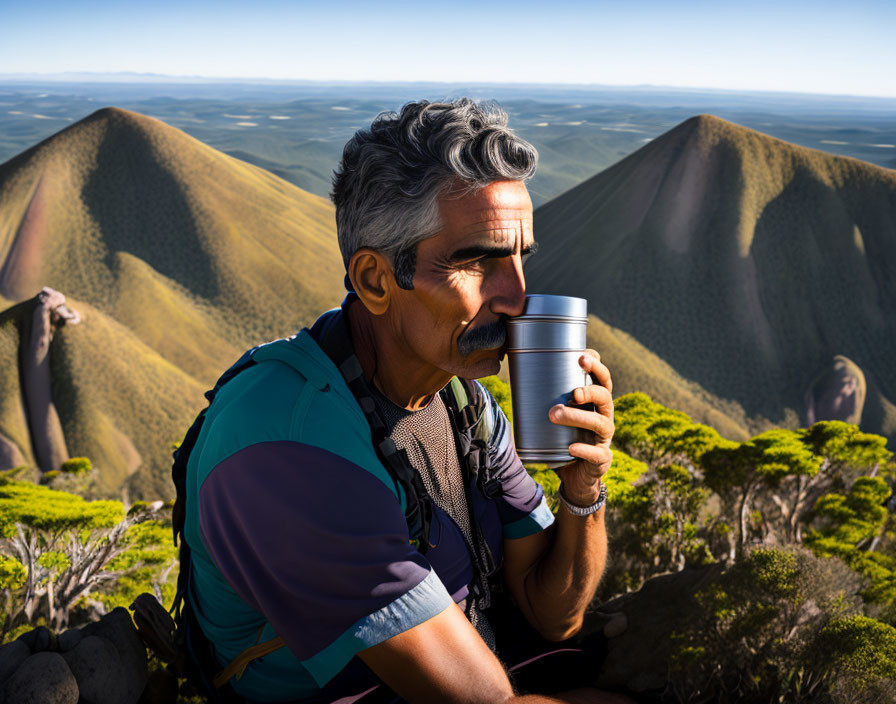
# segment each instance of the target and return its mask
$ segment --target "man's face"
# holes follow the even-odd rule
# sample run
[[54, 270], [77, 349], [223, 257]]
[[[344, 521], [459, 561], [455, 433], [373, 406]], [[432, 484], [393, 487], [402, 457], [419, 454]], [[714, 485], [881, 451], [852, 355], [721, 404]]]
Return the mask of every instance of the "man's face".
[[390, 305], [390, 317], [414, 362], [467, 378], [476, 378], [497, 373], [504, 350], [506, 317], [522, 314], [525, 300], [525, 283], [522, 268], [522, 258], [534, 248], [532, 204], [525, 185], [515, 181], [500, 181], [461, 197], [448, 193], [439, 203], [443, 227], [441, 233], [418, 243], [413, 291], [400, 289]]

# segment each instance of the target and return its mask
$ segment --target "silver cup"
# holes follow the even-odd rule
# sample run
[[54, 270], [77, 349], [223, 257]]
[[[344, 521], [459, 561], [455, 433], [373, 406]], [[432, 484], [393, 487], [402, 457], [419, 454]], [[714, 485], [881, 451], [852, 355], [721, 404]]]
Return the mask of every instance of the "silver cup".
[[545, 463], [554, 468], [574, 460], [567, 447], [574, 442], [594, 442], [594, 434], [590, 431], [554, 424], [548, 418], [548, 410], [556, 404], [572, 404], [571, 395], [574, 389], [592, 383], [590, 377], [577, 362], [586, 346], [587, 300], [580, 298], [551, 295], [528, 295], [523, 315], [508, 320], [508, 354], [514, 422], [513, 427], [517, 453], [524, 463]]

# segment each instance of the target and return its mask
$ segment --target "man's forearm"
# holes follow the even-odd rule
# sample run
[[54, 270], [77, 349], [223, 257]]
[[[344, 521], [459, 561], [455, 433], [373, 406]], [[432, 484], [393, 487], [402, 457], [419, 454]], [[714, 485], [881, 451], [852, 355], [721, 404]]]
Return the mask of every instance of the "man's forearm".
[[601, 579], [606, 562], [607, 542], [605, 526], [605, 508], [585, 517], [573, 515], [562, 503], [556, 518], [552, 544], [547, 552], [525, 579], [525, 588], [536, 626], [543, 636], [551, 640], [563, 640], [572, 636], [579, 630], [585, 612]]

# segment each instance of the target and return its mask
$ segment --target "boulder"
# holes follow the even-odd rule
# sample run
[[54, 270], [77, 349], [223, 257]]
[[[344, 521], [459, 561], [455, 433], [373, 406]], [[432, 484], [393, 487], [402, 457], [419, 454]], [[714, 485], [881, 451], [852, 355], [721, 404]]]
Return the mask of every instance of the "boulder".
[[82, 704], [135, 704], [137, 698], [129, 695], [131, 688], [128, 684], [119, 654], [111, 642], [98, 636], [86, 636], [71, 650], [62, 656], [76, 679]]
[[20, 640], [15, 640], [0, 647], [0, 685], [10, 677], [27, 658], [31, 656], [31, 651], [27, 644]]
[[814, 379], [807, 390], [805, 396], [807, 426], [822, 420], [837, 420], [859, 425], [861, 421], [867, 392], [867, 386], [865, 376], [861, 368], [846, 356], [836, 355], [827, 366]]
[[87, 625], [82, 630], [84, 636], [98, 636], [111, 642], [120, 657], [122, 673], [128, 685], [127, 702], [137, 702], [146, 684], [148, 676], [147, 651], [128, 611], [122, 607], [118, 607], [98, 621]]
[[78, 686], [74, 676], [62, 656], [52, 652], [40, 652], [27, 658], [0, 688], [0, 701], [18, 704], [78, 704], [79, 698]]
[[58, 636], [57, 642], [59, 652], [66, 652], [73, 649], [84, 637], [83, 633], [81, 629], [73, 628], [67, 630]]
[[672, 655], [672, 633], [683, 631], [699, 611], [699, 605], [693, 595], [717, 580], [724, 570], [724, 564], [716, 563], [709, 566], [658, 576], [647, 581], [638, 592], [623, 595], [601, 605], [598, 611], [587, 615], [583, 630], [593, 632], [601, 629], [607, 640], [607, 654], [603, 662], [595, 685], [602, 688], [623, 689], [637, 693], [664, 688], [667, 681], [667, 675]]
[[17, 640], [25, 643], [33, 654], [49, 650], [55, 650], [55, 635], [48, 628], [40, 626], [21, 635]]

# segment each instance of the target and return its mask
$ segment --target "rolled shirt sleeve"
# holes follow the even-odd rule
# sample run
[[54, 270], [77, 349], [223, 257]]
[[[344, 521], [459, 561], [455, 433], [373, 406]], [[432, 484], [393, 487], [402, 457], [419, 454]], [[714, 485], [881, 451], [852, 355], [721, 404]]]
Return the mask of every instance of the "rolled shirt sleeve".
[[409, 542], [407, 523], [395, 495], [374, 474], [327, 450], [295, 441], [272, 441], [252, 444], [218, 463], [203, 482], [199, 495], [200, 534], [205, 548], [232, 588], [249, 605], [261, 613], [321, 687], [347, 664], [356, 653], [430, 619], [454, 602], [424, 557]]

